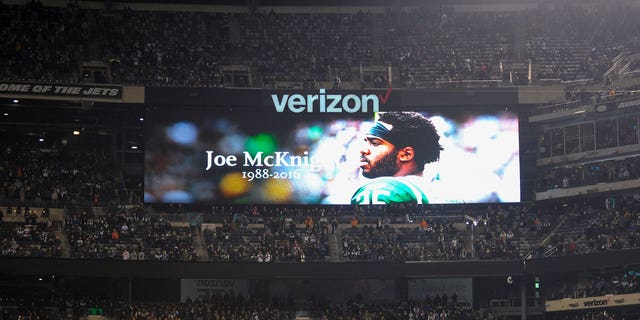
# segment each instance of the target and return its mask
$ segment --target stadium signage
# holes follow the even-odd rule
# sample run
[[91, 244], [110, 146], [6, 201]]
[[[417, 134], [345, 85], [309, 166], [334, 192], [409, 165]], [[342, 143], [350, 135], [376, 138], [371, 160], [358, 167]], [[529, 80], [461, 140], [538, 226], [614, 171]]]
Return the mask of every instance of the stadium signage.
[[0, 82], [0, 94], [25, 95], [50, 96], [63, 97], [94, 98], [122, 98], [122, 86], [91, 84], [72, 84], [50, 83], [36, 83], [14, 82]]
[[600, 308], [606, 308], [631, 305], [636, 305], [640, 304], [640, 293], [635, 293], [631, 294], [609, 295], [581, 298], [568, 298], [556, 300], [547, 300], [545, 304], [546, 312], [574, 310]]
[[247, 296], [248, 290], [248, 284], [247, 280], [233, 279], [180, 279], [180, 290], [181, 302], [186, 302], [187, 299], [205, 301], [214, 296], [219, 296], [232, 293], [236, 295]]
[[233, 287], [234, 284], [235, 286], [235, 281], [230, 279], [198, 279], [197, 278], [196, 283], [198, 287], [222, 287], [220, 288]]
[[392, 88], [388, 89], [385, 95], [367, 94], [363, 94], [359, 96], [355, 94], [349, 94], [345, 95], [339, 94], [326, 94], [326, 89], [320, 88], [318, 94], [310, 94], [306, 95], [298, 94], [286, 94], [282, 95], [272, 94], [271, 97], [275, 108], [277, 112], [281, 113], [287, 110], [294, 113], [301, 113], [305, 112], [310, 113], [314, 112], [325, 113], [359, 113], [378, 112], [381, 104], [386, 104], [390, 95]]
[[631, 108], [633, 107], [640, 106], [640, 99], [634, 99], [636, 100], [624, 101], [626, 102], [621, 102], [618, 104], [618, 108], [619, 110], [622, 109]]
[[609, 300], [607, 299], [594, 299], [590, 301], [583, 301], [584, 308], [585, 307], [605, 306], [606, 306]]

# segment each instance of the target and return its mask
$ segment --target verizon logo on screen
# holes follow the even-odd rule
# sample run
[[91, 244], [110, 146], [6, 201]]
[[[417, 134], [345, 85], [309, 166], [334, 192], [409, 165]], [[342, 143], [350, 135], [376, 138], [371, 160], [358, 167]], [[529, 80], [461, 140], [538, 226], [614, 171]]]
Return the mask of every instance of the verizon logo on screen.
[[289, 111], [295, 113], [301, 113], [305, 112], [310, 113], [314, 112], [325, 113], [356, 113], [379, 112], [380, 103], [386, 104], [389, 98], [392, 88], [388, 88], [385, 95], [368, 94], [360, 95], [350, 94], [346, 95], [338, 94], [326, 94], [326, 89], [319, 89], [319, 94], [310, 95], [292, 94], [293, 95], [285, 94], [280, 96], [275, 94], [271, 95], [274, 106], [277, 112], [282, 112]]

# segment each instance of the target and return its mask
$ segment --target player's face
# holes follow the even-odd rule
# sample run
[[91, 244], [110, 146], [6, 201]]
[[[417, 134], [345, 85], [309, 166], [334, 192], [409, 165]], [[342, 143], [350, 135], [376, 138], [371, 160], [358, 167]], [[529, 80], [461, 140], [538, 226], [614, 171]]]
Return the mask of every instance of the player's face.
[[397, 153], [393, 144], [383, 139], [372, 136], [367, 136], [365, 139], [365, 144], [363, 148], [360, 152], [360, 168], [362, 168], [363, 176], [369, 178], [374, 178], [384, 176], [394, 176], [398, 170]]

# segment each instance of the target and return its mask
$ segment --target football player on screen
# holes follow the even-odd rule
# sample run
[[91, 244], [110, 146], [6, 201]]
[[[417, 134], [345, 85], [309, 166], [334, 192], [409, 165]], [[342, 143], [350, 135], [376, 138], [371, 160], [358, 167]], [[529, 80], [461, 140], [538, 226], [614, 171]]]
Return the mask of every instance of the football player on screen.
[[437, 161], [443, 149], [439, 142], [440, 137], [432, 122], [417, 112], [387, 112], [382, 114], [365, 136], [365, 145], [360, 152], [360, 167], [364, 177], [371, 179], [356, 190], [351, 199], [351, 204], [381, 204], [402, 203], [406, 202], [422, 204], [430, 203], [422, 187], [426, 181], [422, 177], [425, 164]]

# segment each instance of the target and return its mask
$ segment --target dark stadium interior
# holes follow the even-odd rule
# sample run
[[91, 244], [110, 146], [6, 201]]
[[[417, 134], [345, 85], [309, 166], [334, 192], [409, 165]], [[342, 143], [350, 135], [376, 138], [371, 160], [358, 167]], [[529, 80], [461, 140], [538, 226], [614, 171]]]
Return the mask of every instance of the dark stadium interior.
[[[106, 1], [0, 0], [0, 319], [380, 319], [435, 320], [510, 319], [617, 320], [640, 319], [640, 23], [638, 1], [459, 0], [333, 1], [249, 0], [146, 0]], [[443, 148], [437, 161], [423, 165], [417, 177], [363, 177], [375, 139], [399, 141], [390, 133], [402, 126], [380, 122], [380, 113], [415, 112], [434, 126]], [[355, 201], [364, 187], [366, 203]]]

